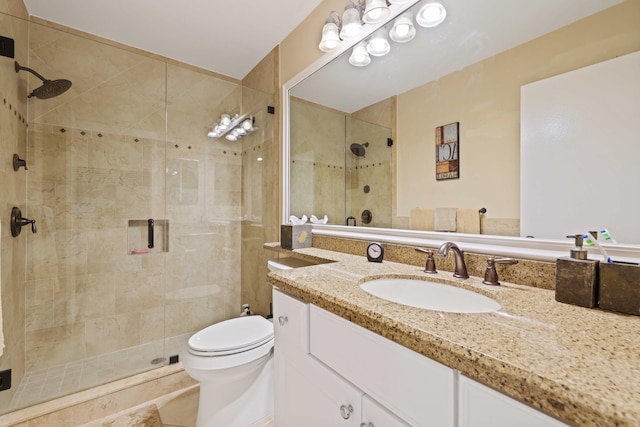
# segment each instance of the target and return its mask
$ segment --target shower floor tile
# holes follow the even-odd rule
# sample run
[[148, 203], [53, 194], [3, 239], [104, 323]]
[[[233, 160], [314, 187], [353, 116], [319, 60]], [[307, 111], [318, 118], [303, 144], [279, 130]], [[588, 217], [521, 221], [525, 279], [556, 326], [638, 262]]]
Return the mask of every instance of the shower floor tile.
[[[11, 411], [45, 401], [142, 372], [167, 364], [164, 354], [182, 354], [182, 348], [186, 345], [189, 335], [185, 335], [157, 341], [107, 354], [97, 356], [45, 369], [27, 372], [18, 386], [11, 403]], [[154, 364], [150, 362], [159, 357], [161, 362]]]

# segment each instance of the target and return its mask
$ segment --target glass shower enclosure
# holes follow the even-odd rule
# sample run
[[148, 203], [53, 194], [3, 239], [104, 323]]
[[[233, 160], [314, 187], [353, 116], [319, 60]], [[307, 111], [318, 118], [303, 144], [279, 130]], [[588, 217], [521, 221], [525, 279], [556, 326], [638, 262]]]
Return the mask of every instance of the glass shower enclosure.
[[[239, 81], [36, 23], [29, 22], [28, 66], [51, 79], [64, 78], [73, 82], [69, 91], [48, 99], [29, 98], [26, 154], [28, 167], [25, 216], [37, 219], [37, 233], [26, 232], [25, 305], [14, 309], [24, 311], [24, 349], [10, 348], [14, 362], [14, 388], [10, 406], [1, 408], [6, 412], [161, 366], [183, 351], [185, 342], [192, 333], [215, 322], [239, 315], [241, 304], [240, 286], [244, 179], [251, 175], [242, 153], [263, 150], [265, 140], [272, 141], [273, 117], [265, 112], [273, 96], [242, 87]], [[255, 115], [257, 131], [236, 142], [206, 137], [209, 130], [222, 113]], [[24, 71], [20, 77], [25, 95], [42, 82]]]

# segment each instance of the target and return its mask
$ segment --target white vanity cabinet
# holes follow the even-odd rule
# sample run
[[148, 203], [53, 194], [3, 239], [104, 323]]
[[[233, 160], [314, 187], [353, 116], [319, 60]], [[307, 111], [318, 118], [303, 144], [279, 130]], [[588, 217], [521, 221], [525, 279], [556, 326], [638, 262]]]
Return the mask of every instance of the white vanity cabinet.
[[382, 337], [317, 307], [302, 302], [273, 289], [273, 304], [275, 334], [276, 426], [281, 427], [318, 426], [386, 426], [391, 427], [422, 426], [453, 427], [454, 411], [454, 371]]
[[275, 426], [280, 427], [330, 427], [335, 426], [358, 427], [567, 427], [567, 425], [530, 407], [462, 375], [450, 368], [316, 306], [305, 303], [274, 289], [273, 298], [275, 337]]
[[466, 427], [567, 427], [569, 426], [539, 411], [464, 376], [460, 374], [459, 381], [459, 427]]

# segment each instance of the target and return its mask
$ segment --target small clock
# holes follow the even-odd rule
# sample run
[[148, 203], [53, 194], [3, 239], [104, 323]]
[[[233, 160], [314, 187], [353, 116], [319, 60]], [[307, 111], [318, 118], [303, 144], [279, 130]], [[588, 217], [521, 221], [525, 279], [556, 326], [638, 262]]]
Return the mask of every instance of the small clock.
[[373, 242], [368, 245], [367, 250], [367, 258], [369, 262], [382, 262], [384, 255], [384, 249], [381, 243]]

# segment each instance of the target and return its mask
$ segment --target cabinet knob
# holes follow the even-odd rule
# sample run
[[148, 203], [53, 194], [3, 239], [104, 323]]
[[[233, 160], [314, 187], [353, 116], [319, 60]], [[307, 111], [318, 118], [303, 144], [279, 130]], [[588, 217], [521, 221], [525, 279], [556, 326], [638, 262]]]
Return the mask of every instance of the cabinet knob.
[[340, 408], [340, 412], [343, 419], [349, 419], [352, 412], [353, 412], [353, 408], [352, 405], [341, 405]]
[[281, 326], [284, 326], [288, 321], [288, 317], [286, 316], [279, 316], [278, 321]]

